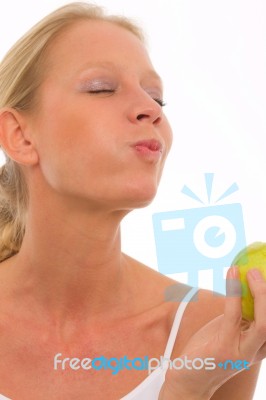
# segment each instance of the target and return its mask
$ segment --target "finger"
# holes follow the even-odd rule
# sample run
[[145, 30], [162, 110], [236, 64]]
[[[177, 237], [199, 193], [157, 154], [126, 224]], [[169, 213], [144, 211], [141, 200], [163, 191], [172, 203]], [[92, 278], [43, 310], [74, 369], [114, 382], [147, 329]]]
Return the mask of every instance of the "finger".
[[253, 349], [255, 351], [263, 345], [266, 341], [266, 281], [263, 277], [259, 270], [255, 269], [250, 269], [247, 274], [247, 278], [250, 290], [252, 295], [254, 299], [254, 321], [252, 329], [252, 333], [250, 337], [250, 345]]
[[236, 332], [240, 332], [241, 323], [242, 319], [241, 306], [241, 287], [239, 271], [237, 266], [233, 266], [228, 269], [226, 280], [226, 293], [224, 315], [224, 319], [223, 330], [225, 337], [231, 340], [235, 337], [238, 341], [238, 335], [236, 335]]

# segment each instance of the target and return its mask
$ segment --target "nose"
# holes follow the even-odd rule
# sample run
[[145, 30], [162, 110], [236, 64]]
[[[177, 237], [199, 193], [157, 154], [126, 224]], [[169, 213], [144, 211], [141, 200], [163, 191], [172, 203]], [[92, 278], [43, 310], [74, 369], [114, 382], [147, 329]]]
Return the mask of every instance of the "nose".
[[155, 125], [159, 125], [162, 119], [162, 109], [161, 105], [148, 94], [144, 92], [144, 95], [138, 97], [138, 101], [136, 98], [133, 104], [131, 102], [130, 108], [128, 114], [128, 118], [131, 122], [135, 124], [144, 123], [149, 123]]

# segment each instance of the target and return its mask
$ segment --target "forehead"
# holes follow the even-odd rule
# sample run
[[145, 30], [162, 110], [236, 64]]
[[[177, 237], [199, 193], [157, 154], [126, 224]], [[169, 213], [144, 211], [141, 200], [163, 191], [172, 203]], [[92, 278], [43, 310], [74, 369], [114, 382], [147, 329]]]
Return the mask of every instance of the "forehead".
[[109, 61], [116, 65], [127, 69], [134, 68], [143, 68], [153, 70], [152, 64], [146, 49], [144, 45], [137, 36], [125, 28], [108, 21], [85, 20], [81, 20], [69, 27], [56, 37], [49, 47], [47, 57], [49, 65], [49, 69], [61, 69], [79, 72], [88, 65], [105, 63]]

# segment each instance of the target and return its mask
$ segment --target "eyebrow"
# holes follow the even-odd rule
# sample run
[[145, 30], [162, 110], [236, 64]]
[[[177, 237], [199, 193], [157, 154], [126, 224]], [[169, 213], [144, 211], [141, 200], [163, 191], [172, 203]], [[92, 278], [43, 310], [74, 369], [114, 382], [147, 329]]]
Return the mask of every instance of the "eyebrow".
[[[108, 61], [100, 61], [98, 62], [91, 63], [87, 63], [77, 72], [81, 75], [87, 71], [85, 70], [96, 68], [104, 68], [109, 69], [116, 70], [117, 68], [116, 64], [113, 63]], [[145, 71], [144, 75], [148, 77], [151, 77], [159, 81], [161, 85], [163, 84], [162, 79], [158, 73], [155, 70], [151, 69], [150, 69]]]

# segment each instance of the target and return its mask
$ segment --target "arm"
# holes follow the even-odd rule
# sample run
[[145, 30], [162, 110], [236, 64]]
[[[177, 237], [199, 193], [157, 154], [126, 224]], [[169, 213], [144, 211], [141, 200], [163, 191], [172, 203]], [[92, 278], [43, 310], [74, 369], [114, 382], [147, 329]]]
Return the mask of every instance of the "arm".
[[232, 400], [252, 400], [253, 398], [259, 373], [261, 365], [261, 363], [257, 363], [250, 368], [250, 370], [243, 371], [238, 374], [232, 378], [220, 387], [211, 398], [211, 400], [225, 400], [223, 399]]
[[[183, 389], [181, 385], [178, 389], [177, 385], [171, 389], [171, 387], [163, 388], [160, 394], [159, 400], [165, 400], [163, 399], [172, 400], [193, 400], [252, 400], [253, 398], [257, 380], [259, 373], [261, 363], [257, 363], [250, 368], [250, 370], [241, 372], [229, 380], [224, 384], [210, 397], [206, 394], [199, 396], [196, 392], [196, 394], [183, 393]], [[178, 390], [178, 396], [176, 395]]]
[[[241, 311], [241, 298], [237, 295], [226, 296], [220, 303], [224, 303], [224, 313], [211, 319], [192, 335], [181, 352], [181, 356], [191, 360], [199, 357], [203, 360], [210, 357], [215, 359], [216, 368], [211, 368], [167, 370], [165, 382], [160, 400], [174, 400], [178, 398], [189, 400], [200, 399], [205, 400], [240, 399], [251, 400], [253, 395], [259, 370], [259, 362], [265, 358], [266, 354], [265, 308], [266, 300], [266, 283], [262, 276], [258, 279], [248, 274], [249, 285], [254, 298], [255, 314], [255, 320], [251, 322], [243, 321]], [[231, 368], [219, 368], [218, 364], [227, 360], [244, 360], [250, 363], [250, 370], [240, 372]], [[230, 268], [227, 279], [239, 279], [239, 274], [235, 268]], [[213, 301], [209, 306], [216, 314], [217, 308]], [[204, 313], [206, 319], [212, 312]]]

